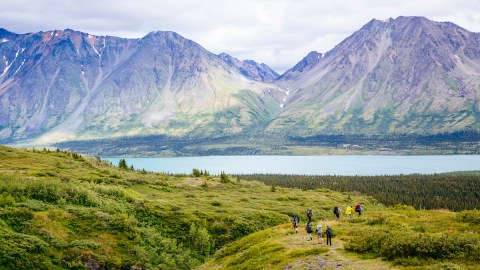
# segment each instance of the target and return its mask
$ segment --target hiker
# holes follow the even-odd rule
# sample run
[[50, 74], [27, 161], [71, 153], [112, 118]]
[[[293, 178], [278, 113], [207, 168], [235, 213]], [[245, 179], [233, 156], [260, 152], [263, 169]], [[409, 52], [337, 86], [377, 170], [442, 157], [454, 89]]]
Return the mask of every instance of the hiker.
[[296, 233], [298, 233], [299, 229], [299, 218], [297, 214], [294, 214], [292, 220], [293, 228], [294, 228]]
[[313, 214], [311, 209], [309, 208], [306, 213], [307, 219], [308, 219], [308, 223], [312, 222], [311, 221], [312, 216]]
[[318, 242], [319, 245], [320, 243], [320, 239], [322, 236], [322, 225], [320, 224], [318, 224], [316, 228], [316, 231], [315, 232], [317, 236]]
[[312, 235], [311, 235], [313, 231], [311, 222], [308, 222], [306, 228], [306, 230], [308, 234], [309, 239], [308, 241], [312, 240], [313, 239]]
[[331, 240], [333, 235], [333, 231], [331, 227], [329, 226], [327, 226], [326, 233], [327, 245], [331, 244], [330, 245], [331, 247], [332, 243]]
[[352, 218], [353, 210], [354, 209], [350, 206], [348, 206], [346, 210], [346, 215], [347, 215], [350, 217], [348, 218]]
[[355, 212], [358, 212], [359, 216], [361, 216], [363, 209], [362, 205], [358, 204], [355, 206]]
[[333, 212], [335, 215], [338, 220], [340, 217], [340, 211], [341, 211], [339, 207], [337, 206], [335, 206], [333, 210]]

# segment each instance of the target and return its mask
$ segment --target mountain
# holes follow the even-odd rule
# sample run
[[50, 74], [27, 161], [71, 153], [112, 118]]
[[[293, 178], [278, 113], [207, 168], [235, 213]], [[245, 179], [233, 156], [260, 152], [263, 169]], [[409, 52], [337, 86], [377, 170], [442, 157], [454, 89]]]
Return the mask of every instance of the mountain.
[[323, 56], [320, 52], [313, 51], [309, 53], [305, 57], [292, 68], [288, 70], [283, 74], [282, 75], [277, 77], [279, 81], [291, 79], [295, 78], [304, 72], [305, 72], [311, 69], [317, 64], [318, 64]]
[[480, 34], [471, 32], [449, 22], [435, 22], [422, 17], [399, 17], [383, 21], [372, 20], [331, 50], [323, 55], [312, 52], [294, 67], [279, 77], [277, 83], [287, 88], [289, 94], [285, 101], [284, 110], [266, 128], [270, 131], [280, 131], [287, 128], [297, 135], [334, 134], [342, 133], [357, 134], [422, 133], [436, 133], [467, 129], [480, 130]]
[[278, 78], [279, 74], [277, 73], [264, 63], [259, 64], [252, 60], [245, 60], [241, 61], [225, 53], [222, 53], [218, 56], [225, 61], [228, 65], [237, 69], [240, 73], [249, 78], [258, 81], [270, 82]]
[[221, 133], [235, 134], [247, 127], [261, 126], [278, 108], [282, 90], [275, 85], [256, 81], [225, 62], [224, 58], [211, 53], [196, 43], [173, 32], [152, 32], [140, 39], [127, 39], [108, 36], [96, 36], [68, 29], [19, 35], [1, 28], [0, 37], [0, 137], [2, 141], [16, 141], [39, 137], [38, 142], [49, 142], [74, 139], [103, 138], [152, 134], [184, 135], [189, 134], [211, 135]]
[[[470, 142], [477, 143], [480, 129], [480, 33], [471, 32], [449, 22], [435, 22], [422, 17], [399, 17], [382, 21], [373, 19], [326, 54], [312, 51], [297, 64], [280, 76], [267, 66], [249, 60], [241, 61], [225, 53], [215, 55], [194, 42], [172, 32], [153, 31], [141, 39], [128, 39], [106, 36], [95, 36], [69, 29], [25, 34], [16, 34], [0, 28], [0, 143], [25, 142], [29, 144], [47, 144], [60, 141], [108, 139], [117, 143], [129, 136], [129, 152], [136, 151], [133, 142], [141, 141], [144, 149], [163, 148], [173, 141], [184, 150], [175, 153], [191, 153], [193, 141], [198, 144], [194, 153], [210, 153], [213, 143], [221, 153], [310, 153], [304, 143], [310, 141], [317, 146], [319, 141], [328, 140], [327, 145], [355, 145], [368, 142], [369, 146], [381, 136], [389, 136], [397, 141], [412, 138], [419, 142], [446, 132], [451, 150], [457, 141], [458, 133]], [[387, 142], [383, 148], [393, 149], [401, 144]], [[105, 141], [100, 141], [96, 148], [100, 152], [104, 151]], [[156, 135], [160, 145], [153, 147], [151, 137]], [[401, 145], [411, 150], [411, 145], [402, 141]], [[299, 144], [300, 150], [288, 151]], [[334, 135], [342, 138], [322, 137]]]

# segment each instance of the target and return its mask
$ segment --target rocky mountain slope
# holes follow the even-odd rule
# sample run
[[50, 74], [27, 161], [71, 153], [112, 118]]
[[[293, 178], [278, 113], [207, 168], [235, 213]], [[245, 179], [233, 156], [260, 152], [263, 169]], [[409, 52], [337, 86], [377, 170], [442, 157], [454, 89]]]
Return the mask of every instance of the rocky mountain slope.
[[271, 82], [279, 77], [279, 74], [277, 73], [264, 63], [259, 64], [252, 60], [245, 60], [241, 61], [225, 53], [222, 53], [218, 55], [230, 66], [235, 68], [248, 78], [259, 81]]
[[383, 21], [373, 20], [324, 55], [313, 52], [279, 78], [278, 83], [288, 88], [290, 94], [285, 102], [284, 111], [268, 126], [269, 130], [281, 130], [287, 128], [298, 131], [299, 134], [342, 133], [382, 134], [387, 133], [431, 133], [467, 129], [480, 129], [480, 34], [470, 32], [450, 22], [434, 22], [422, 17], [399, 17]]
[[422, 17], [400, 17], [383, 21], [372, 20], [327, 53], [311, 52], [295, 66], [280, 76], [267, 66], [249, 60], [241, 61], [225, 53], [216, 56], [194, 42], [172, 32], [152, 32], [140, 39], [127, 39], [105, 36], [95, 36], [71, 30], [42, 32], [19, 35], [0, 29], [0, 142], [14, 142], [35, 139], [35, 143], [47, 143], [77, 139], [91, 139], [160, 134], [185, 138], [206, 138], [237, 135], [253, 144], [259, 132], [274, 138], [331, 135], [436, 134], [446, 132], [480, 130], [480, 33], [474, 33], [448, 22], [435, 22]]
[[95, 36], [71, 30], [42, 32], [19, 35], [1, 29], [0, 34], [0, 105], [0, 137], [3, 141], [28, 139], [40, 136], [39, 142], [49, 142], [68, 139], [89, 138], [145, 134], [167, 133], [171, 135], [184, 135], [196, 130], [201, 134], [234, 133], [241, 131], [245, 126], [255, 126], [268, 119], [271, 113], [280, 108], [277, 101], [282, 92], [277, 86], [256, 81], [225, 62], [223, 58], [209, 52], [196, 43], [172, 32], [152, 32], [140, 39], [127, 39], [105, 36]]

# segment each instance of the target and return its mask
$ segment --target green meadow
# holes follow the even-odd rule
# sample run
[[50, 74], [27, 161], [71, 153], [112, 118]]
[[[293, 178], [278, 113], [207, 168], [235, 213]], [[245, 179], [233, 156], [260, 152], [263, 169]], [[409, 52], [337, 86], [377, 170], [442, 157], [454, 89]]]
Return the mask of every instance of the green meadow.
[[[99, 159], [65, 151], [33, 150], [18, 149], [0, 146], [0, 269], [340, 269], [480, 269], [480, 211], [416, 210], [411, 206], [399, 205], [387, 207], [370, 196], [365, 196], [357, 191], [338, 192], [323, 188], [303, 189], [266, 185], [260, 182], [229, 176], [189, 175], [170, 175], [147, 172], [143, 170], [121, 169]], [[332, 225], [334, 234], [332, 247], [325, 245], [325, 239], [308, 241], [305, 229], [305, 212], [309, 207], [314, 211], [313, 224]], [[361, 202], [366, 210], [361, 216], [345, 217], [335, 220], [331, 209], [336, 205], [344, 208]], [[289, 221], [294, 213], [300, 214], [300, 232], [296, 234]]]

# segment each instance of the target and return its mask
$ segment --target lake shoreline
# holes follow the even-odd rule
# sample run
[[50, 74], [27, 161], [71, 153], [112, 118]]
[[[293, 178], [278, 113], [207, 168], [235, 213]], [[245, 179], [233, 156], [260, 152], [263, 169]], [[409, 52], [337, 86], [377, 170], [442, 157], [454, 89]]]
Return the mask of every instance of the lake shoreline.
[[[190, 174], [194, 168], [207, 171], [212, 174], [219, 174], [223, 171], [229, 174], [274, 174], [297, 175], [327, 175], [360, 176], [394, 175], [409, 174], [433, 174], [459, 172], [474, 171], [480, 170], [480, 155], [443, 155], [407, 156], [391, 155], [387, 156], [369, 155], [303, 156], [259, 155], [241, 155], [237, 156], [209, 156], [187, 157], [139, 158], [124, 158], [129, 166], [133, 165], [135, 169], [144, 169], [148, 171], [175, 174]], [[103, 158], [116, 166], [121, 158]]]

